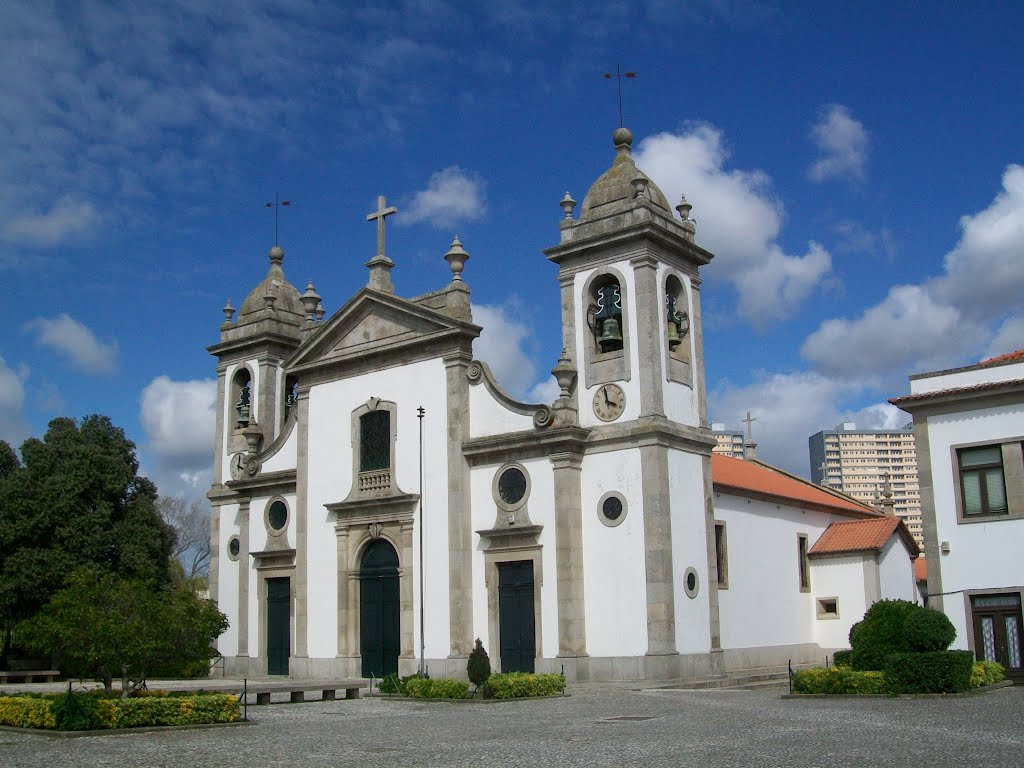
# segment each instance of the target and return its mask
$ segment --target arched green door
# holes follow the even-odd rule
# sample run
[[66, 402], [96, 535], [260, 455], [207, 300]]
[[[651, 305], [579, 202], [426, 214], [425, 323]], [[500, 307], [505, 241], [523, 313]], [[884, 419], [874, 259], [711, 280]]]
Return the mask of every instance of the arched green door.
[[400, 648], [400, 608], [399, 601], [398, 556], [394, 549], [386, 540], [377, 539], [365, 551], [360, 562], [360, 641], [363, 676], [380, 678], [388, 674], [397, 674]]

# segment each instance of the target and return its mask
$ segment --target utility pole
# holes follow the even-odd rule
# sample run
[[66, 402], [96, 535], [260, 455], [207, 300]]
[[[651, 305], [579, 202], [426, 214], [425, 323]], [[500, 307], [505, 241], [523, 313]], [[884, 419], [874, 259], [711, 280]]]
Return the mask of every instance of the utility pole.
[[417, 410], [419, 425], [419, 498], [420, 523], [419, 530], [419, 576], [420, 610], [420, 651], [419, 674], [425, 675], [425, 629], [424, 576], [424, 535], [425, 531], [423, 473], [423, 421], [425, 414], [425, 409], [420, 405]]

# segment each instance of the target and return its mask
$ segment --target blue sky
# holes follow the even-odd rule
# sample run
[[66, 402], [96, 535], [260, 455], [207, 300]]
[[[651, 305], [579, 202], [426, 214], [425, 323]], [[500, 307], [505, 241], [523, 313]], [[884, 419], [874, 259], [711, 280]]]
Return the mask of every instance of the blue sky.
[[292, 203], [279, 222], [287, 277], [301, 289], [311, 277], [331, 314], [365, 281], [376, 232], [365, 219], [381, 193], [400, 209], [387, 228], [396, 291], [406, 297], [439, 288], [450, 276], [442, 257], [456, 232], [471, 256], [464, 272], [484, 334], [476, 347], [511, 391], [528, 398], [551, 396], [549, 370], [560, 352], [557, 282], [541, 250], [558, 242], [559, 200], [567, 189], [578, 201], [612, 159], [611, 133], [618, 123], [615, 85], [600, 76], [618, 65], [639, 75], [624, 83], [623, 104], [638, 163], [674, 202], [685, 191], [697, 223], [697, 241], [718, 255], [703, 274], [704, 339], [711, 417], [734, 428], [750, 409], [762, 459], [807, 475], [807, 435], [849, 418], [874, 427], [907, 421], [884, 401], [906, 392], [908, 373], [967, 363], [1024, 346], [1024, 154], [1021, 141], [1024, 6], [1017, 3], [579, 2], [377, 3], [363, 7], [326, 2], [49, 3], [9, 0], [0, 6], [0, 125], [0, 278], [4, 305], [0, 345], [0, 437], [17, 444], [58, 415], [108, 414], [137, 442], [145, 470], [165, 493], [202, 493], [209, 482], [215, 361], [204, 348], [217, 340], [225, 298], [237, 305], [266, 273], [274, 217], [262, 206], [278, 192]]

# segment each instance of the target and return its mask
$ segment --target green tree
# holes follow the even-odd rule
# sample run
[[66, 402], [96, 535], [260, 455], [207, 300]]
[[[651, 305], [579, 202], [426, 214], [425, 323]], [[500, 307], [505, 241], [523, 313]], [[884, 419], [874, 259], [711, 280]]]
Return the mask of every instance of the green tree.
[[140, 579], [161, 587], [170, 581], [169, 560], [175, 541], [174, 531], [161, 518], [156, 506], [156, 488], [148, 479], [139, 476], [134, 444], [106, 416], [90, 415], [78, 422], [69, 418], [54, 418], [42, 440], [32, 438], [22, 443], [20, 464], [8, 445], [0, 446], [0, 621], [7, 630], [16, 623], [35, 614], [62, 586], [66, 576], [84, 564], [125, 578]]
[[478, 688], [486, 682], [491, 674], [491, 669], [489, 657], [480, 639], [476, 638], [475, 645], [468, 658], [467, 665], [467, 674], [470, 681]]
[[125, 579], [87, 565], [74, 572], [60, 591], [34, 616], [18, 625], [18, 634], [34, 652], [56, 655], [63, 673], [68, 676], [101, 680], [106, 690], [111, 693], [114, 678], [121, 678], [122, 696], [127, 696], [135, 685], [155, 671], [178, 673], [186, 669], [203, 670], [216, 652], [212, 642], [228, 627], [227, 619], [210, 601], [199, 599], [187, 589], [155, 590], [151, 585], [136, 579]]

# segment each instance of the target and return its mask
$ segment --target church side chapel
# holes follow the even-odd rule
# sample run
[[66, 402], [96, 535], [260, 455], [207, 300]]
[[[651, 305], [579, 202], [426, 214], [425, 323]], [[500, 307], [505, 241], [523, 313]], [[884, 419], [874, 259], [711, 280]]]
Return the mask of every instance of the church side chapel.
[[218, 643], [229, 674], [351, 677], [411, 674], [424, 664], [432, 677], [463, 677], [475, 637], [482, 638], [496, 670], [562, 672], [572, 680], [661, 680], [713, 676], [748, 669], [817, 661], [846, 643], [847, 632], [875, 599], [916, 597], [912, 561], [918, 550], [898, 518], [753, 460], [713, 456], [703, 365], [699, 271], [713, 256], [695, 242], [696, 226], [685, 198], [674, 207], [632, 160], [630, 130], [617, 129], [612, 166], [592, 184], [580, 207], [565, 193], [557, 243], [544, 252], [559, 270], [563, 351], [551, 370], [561, 395], [551, 404], [526, 404], [509, 397], [472, 350], [481, 328], [473, 323], [469, 288], [462, 275], [470, 256], [456, 236], [446, 254], [448, 285], [409, 299], [395, 295], [385, 246], [386, 200], [366, 217], [377, 225], [377, 252], [368, 262], [368, 282], [328, 318], [312, 280], [302, 293], [285, 279], [283, 249], [271, 248], [269, 271], [236, 311], [228, 302], [216, 345], [218, 384], [210, 591], [231, 624]]

